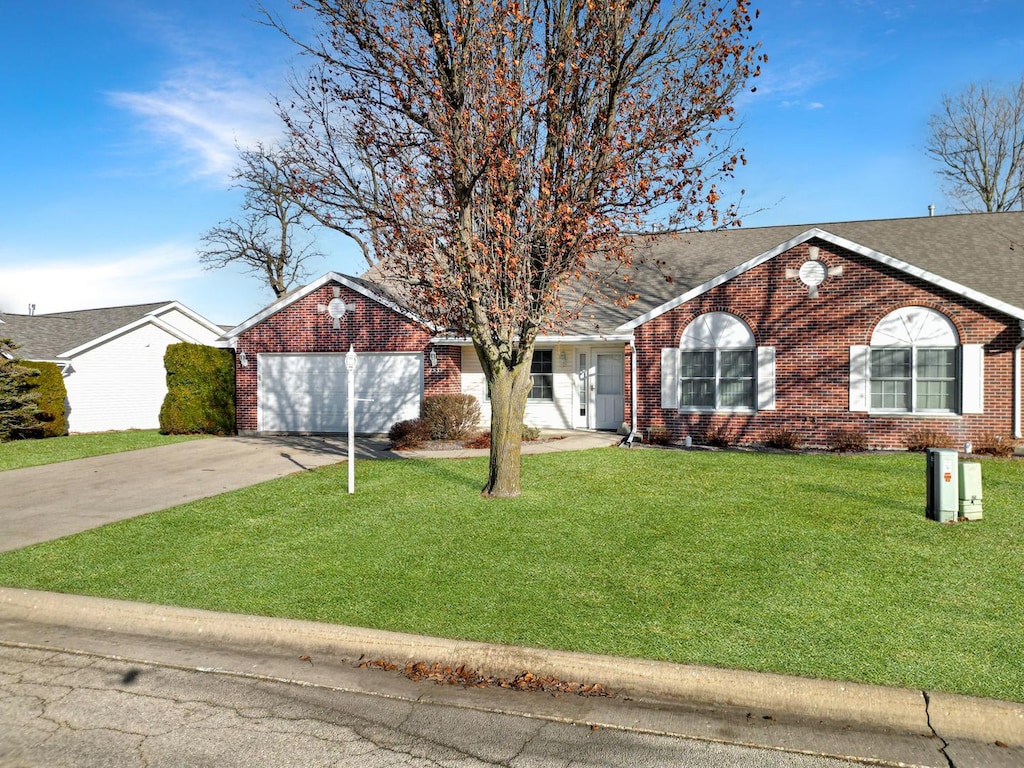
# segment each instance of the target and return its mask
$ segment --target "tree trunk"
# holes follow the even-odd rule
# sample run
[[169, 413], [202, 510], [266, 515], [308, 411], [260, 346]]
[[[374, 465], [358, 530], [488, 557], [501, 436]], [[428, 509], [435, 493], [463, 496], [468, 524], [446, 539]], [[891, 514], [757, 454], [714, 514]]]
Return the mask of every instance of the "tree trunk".
[[511, 498], [519, 496], [521, 491], [521, 443], [526, 402], [532, 386], [532, 379], [530, 374], [531, 360], [527, 359], [510, 369], [499, 365], [492, 368], [489, 385], [491, 406], [491, 441], [488, 480], [482, 492], [487, 497]]

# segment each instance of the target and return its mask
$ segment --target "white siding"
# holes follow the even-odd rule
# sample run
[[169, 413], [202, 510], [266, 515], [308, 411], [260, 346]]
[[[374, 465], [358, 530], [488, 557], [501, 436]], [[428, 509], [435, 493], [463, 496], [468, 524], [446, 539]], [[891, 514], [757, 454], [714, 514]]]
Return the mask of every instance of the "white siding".
[[[554, 401], [528, 401], [524, 419], [525, 425], [545, 429], [571, 429], [575, 387], [576, 382], [573, 365], [573, 350], [569, 346], [554, 348], [553, 360], [554, 372], [553, 377]], [[490, 403], [486, 395], [486, 383], [481, 365], [473, 347], [465, 345], [462, 349], [462, 393], [472, 394], [481, 403], [481, 426], [489, 427], [491, 418]], [[560, 361], [560, 353], [563, 349], [565, 353], [565, 362]]]
[[[168, 345], [182, 342], [180, 338], [148, 321], [91, 348], [71, 358], [72, 371], [64, 378], [68, 396], [68, 423], [70, 432], [91, 432], [132, 429], [155, 429], [159, 427], [159, 412], [166, 394], [166, 375], [164, 357]], [[219, 335], [176, 309], [160, 315], [160, 320], [200, 343], [211, 344]]]
[[133, 429], [154, 429], [159, 427], [159, 411], [166, 393], [166, 375], [164, 367], [164, 355], [168, 344], [178, 343], [179, 339], [152, 324], [147, 323], [76, 356], [72, 361], [72, 372], [65, 377], [69, 405], [68, 414], [69, 432], [84, 432]]
[[177, 309], [173, 309], [155, 316], [163, 322], [203, 344], [211, 344], [220, 334], [214, 333], [211, 329]]

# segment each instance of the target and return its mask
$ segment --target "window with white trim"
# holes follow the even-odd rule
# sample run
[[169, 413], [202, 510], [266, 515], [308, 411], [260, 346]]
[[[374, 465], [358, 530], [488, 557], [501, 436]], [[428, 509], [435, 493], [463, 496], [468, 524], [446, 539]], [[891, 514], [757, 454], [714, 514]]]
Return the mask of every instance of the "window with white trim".
[[983, 413], [984, 351], [980, 344], [960, 344], [959, 335], [950, 320], [940, 312], [925, 307], [907, 306], [889, 313], [875, 327], [868, 346], [851, 346], [850, 389], [850, 410], [884, 413]]
[[679, 349], [662, 349], [662, 407], [688, 411], [741, 411], [774, 409], [774, 347], [756, 347], [753, 333], [744, 321], [735, 315], [723, 312], [710, 312], [695, 318], [681, 334]]
[[533, 382], [531, 390], [528, 396], [530, 400], [554, 401], [553, 358], [553, 349], [535, 349], [531, 365], [531, 377]]

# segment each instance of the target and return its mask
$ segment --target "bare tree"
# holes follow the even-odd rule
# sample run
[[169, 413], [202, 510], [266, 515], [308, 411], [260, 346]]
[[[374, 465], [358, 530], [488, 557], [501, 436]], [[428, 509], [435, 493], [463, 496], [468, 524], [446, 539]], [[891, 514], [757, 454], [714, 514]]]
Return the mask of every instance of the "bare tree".
[[926, 146], [927, 153], [942, 165], [936, 172], [945, 180], [945, 192], [966, 210], [991, 212], [1008, 211], [1019, 205], [1024, 210], [1024, 76], [1019, 83], [1003, 92], [991, 85], [971, 84], [956, 96], [944, 96], [941, 111], [932, 116], [929, 123], [931, 135]]
[[294, 192], [290, 176], [288, 155], [279, 148], [257, 144], [254, 149], [240, 150], [241, 163], [235, 171], [236, 186], [245, 191], [241, 217], [223, 221], [203, 234], [200, 240], [205, 244], [199, 251], [200, 261], [210, 269], [240, 264], [264, 280], [278, 299], [306, 276], [305, 261], [322, 255], [314, 246], [303, 201]]
[[[484, 370], [491, 401], [491, 460], [484, 495], [514, 496], [520, 493], [520, 442], [537, 335], [563, 327], [580, 305], [565, 298], [582, 285], [606, 285], [604, 298], [588, 292], [589, 300], [631, 301], [628, 268], [633, 254], [622, 233], [653, 228], [719, 224], [735, 219], [735, 209], [720, 210], [715, 178], [730, 176], [743, 157], [731, 149], [732, 101], [758, 66], [759, 55], [747, 41], [752, 22], [747, 0], [376, 0], [297, 0], [295, 6], [315, 13], [318, 32], [312, 41], [288, 35], [315, 63], [283, 112], [293, 140], [301, 147], [297, 189], [321, 209], [320, 220], [354, 230], [379, 273], [403, 284], [412, 307], [434, 322], [470, 338]], [[288, 34], [281, 20], [266, 13], [267, 22]], [[608, 273], [619, 275], [616, 286], [607, 290]]]

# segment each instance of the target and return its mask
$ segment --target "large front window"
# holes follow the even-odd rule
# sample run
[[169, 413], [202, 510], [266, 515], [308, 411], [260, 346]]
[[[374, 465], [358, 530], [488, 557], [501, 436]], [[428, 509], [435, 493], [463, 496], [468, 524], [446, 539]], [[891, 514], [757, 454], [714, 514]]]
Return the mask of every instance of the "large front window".
[[680, 408], [699, 410], [746, 410], [756, 408], [757, 355], [753, 335], [748, 326], [738, 317], [727, 313], [713, 312], [695, 318], [684, 330], [681, 336], [679, 358]]
[[680, 407], [724, 409], [754, 408], [755, 354], [753, 349], [733, 350], [717, 349], [713, 350], [682, 350], [680, 375], [682, 386]]
[[871, 353], [871, 408], [877, 410], [918, 411], [955, 411], [955, 394], [957, 387], [957, 359], [956, 348], [931, 348], [905, 347], [901, 348], [872, 348]]
[[880, 322], [873, 333], [870, 354], [870, 409], [882, 411], [923, 412], [955, 412], [957, 408], [959, 339], [952, 324], [940, 313], [925, 307], [905, 307], [889, 314]]

